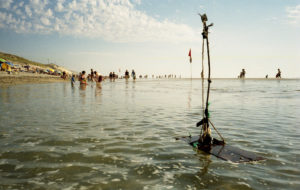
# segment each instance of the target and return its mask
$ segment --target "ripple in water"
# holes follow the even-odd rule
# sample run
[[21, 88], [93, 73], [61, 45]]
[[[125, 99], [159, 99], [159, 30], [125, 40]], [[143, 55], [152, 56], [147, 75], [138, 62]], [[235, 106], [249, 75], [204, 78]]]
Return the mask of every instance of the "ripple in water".
[[283, 80], [279, 82], [274, 80], [213, 80], [210, 104], [211, 119], [229, 144], [255, 153], [266, 158], [266, 161], [254, 163], [236, 164], [224, 161], [194, 149], [182, 142], [175, 141], [173, 137], [199, 133], [199, 129], [194, 126], [202, 117], [201, 106], [201, 80], [143, 80], [134, 82], [130, 81], [104, 82], [101, 90], [92, 84], [82, 91], [77, 85], [73, 89], [69, 83], [24, 85], [0, 88], [0, 144], [0, 189], [134, 189], [266, 189], [300, 189], [300, 141], [299, 117], [300, 111], [299, 80]]

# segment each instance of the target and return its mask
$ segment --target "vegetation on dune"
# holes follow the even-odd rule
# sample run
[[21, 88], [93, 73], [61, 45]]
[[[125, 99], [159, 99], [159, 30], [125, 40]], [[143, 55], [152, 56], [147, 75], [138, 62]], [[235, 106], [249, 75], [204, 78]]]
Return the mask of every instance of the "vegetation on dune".
[[44, 64], [33, 61], [31, 61], [22, 57], [6, 53], [0, 52], [0, 58], [2, 58], [6, 60], [14, 63], [23, 64], [33, 65], [41, 67], [50, 67], [54, 64]]
[[47, 69], [51, 68], [62, 72], [64, 71], [68, 73], [77, 73], [74, 71], [72, 71], [65, 68], [52, 63], [48, 64], [45, 64], [29, 60], [19, 56], [2, 52], [0, 52], [0, 58], [2, 58], [6, 60], [7, 61], [11, 62], [15, 64], [23, 65], [27, 65], [40, 67], [46, 69]]

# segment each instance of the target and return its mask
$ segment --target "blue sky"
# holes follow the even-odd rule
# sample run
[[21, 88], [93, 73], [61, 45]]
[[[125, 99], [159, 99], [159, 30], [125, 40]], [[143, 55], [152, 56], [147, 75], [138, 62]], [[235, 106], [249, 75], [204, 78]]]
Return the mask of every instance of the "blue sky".
[[271, 78], [276, 74], [277, 68], [281, 68], [283, 77], [300, 77], [300, 0], [175, 0], [24, 0], [0, 0], [0, 36], [1, 44], [0, 51], [19, 55], [43, 63], [52, 62], [76, 71], [87, 70], [93, 68], [103, 74], [121, 69], [122, 73], [126, 69], [135, 69], [138, 74], [174, 74], [190, 77], [190, 66], [187, 52], [192, 48], [193, 64], [192, 62], [193, 77], [199, 77], [201, 70], [201, 34], [202, 26], [200, 18], [196, 13], [206, 13], [210, 22], [214, 23], [210, 34], [212, 77], [236, 77], [242, 68], [246, 68], [246, 77], [264, 77], [267, 73]]

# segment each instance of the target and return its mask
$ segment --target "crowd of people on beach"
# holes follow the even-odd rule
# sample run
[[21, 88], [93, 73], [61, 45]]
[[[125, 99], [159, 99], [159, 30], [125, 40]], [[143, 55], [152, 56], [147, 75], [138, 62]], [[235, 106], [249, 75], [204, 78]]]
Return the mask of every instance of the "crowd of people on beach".
[[[91, 72], [86, 77], [86, 71], [84, 71], [80, 72], [78, 76], [77, 75], [78, 80], [80, 83], [80, 85], [87, 85], [89, 81], [90, 82], [96, 82], [97, 86], [98, 84], [101, 89], [101, 82], [108, 78], [111, 81], [116, 81], [114, 80], [119, 78], [119, 76], [114, 72], [110, 72], [108, 76], [104, 76], [100, 74], [92, 69], [91, 68]], [[125, 78], [127, 81], [130, 77], [128, 70], [126, 70], [124, 74], [124, 77], [121, 76], [121, 78]], [[136, 80], [136, 74], [134, 70], [132, 70], [131, 75], [131, 77], [134, 79], [132, 80]], [[71, 79], [72, 87], [75, 83], [75, 80], [76, 76], [74, 75], [72, 75]]]
[[[238, 78], [244, 79], [246, 74], [246, 73], [245, 69], [242, 69], [242, 70], [238, 76]], [[277, 74], [276, 73], [275, 78], [281, 78], [281, 71], [278, 67]], [[268, 74], [264, 77], [267, 79], [268, 79]]]
[[[111, 81], [115, 81], [115, 79], [123, 79], [127, 80], [131, 78], [135, 81], [137, 79], [137, 75], [134, 69], [132, 69], [131, 73], [126, 69], [123, 75], [120, 76], [114, 72], [110, 72], [107, 76], [100, 75], [98, 72], [91, 69], [91, 71], [88, 75], [85, 70], [81, 72], [77, 75], [72, 75], [71, 80], [72, 85], [74, 85], [76, 80], [75, 81], [76, 77], [80, 83], [80, 85], [87, 85], [89, 81], [90, 82], [95, 82], [100, 85], [103, 80], [108, 79]], [[178, 76], [171, 74], [167, 75], [159, 75], [155, 77], [155, 75], [152, 75], [152, 78], [160, 79], [167, 78], [175, 78]], [[147, 79], [148, 77], [148, 75], [140, 75], [138, 76], [141, 80], [142, 78]], [[181, 78], [181, 74], [180, 76], [177, 78]], [[119, 72], [120, 74], [120, 69]]]
[[59, 76], [64, 79], [67, 79], [69, 76], [69, 74], [65, 71], [53, 68], [47, 67], [44, 68], [39, 66], [26, 64], [22, 63], [23, 64], [17, 63], [19, 64], [15, 64], [9, 61], [3, 60], [5, 59], [0, 58], [0, 71], [5, 72], [8, 74], [28, 73], [39, 74], [45, 74], [50, 75]]
[[[17, 65], [0, 58], [0, 70], [9, 74], [14, 74], [20, 72], [36, 73], [41, 74], [46, 74], [59, 76], [64, 79], [67, 80], [65, 79], [71, 78], [72, 85], [74, 85], [76, 80], [75, 81], [76, 77], [80, 83], [80, 85], [87, 85], [88, 82], [95, 82], [100, 85], [103, 80], [108, 79], [111, 81], [115, 81], [115, 79], [125, 79], [127, 80], [131, 78], [135, 81], [137, 79], [137, 75], [134, 69], [131, 70], [131, 73], [126, 69], [123, 75], [120, 76], [114, 72], [110, 72], [107, 76], [100, 75], [98, 72], [91, 69], [91, 71], [88, 75], [85, 71], [83, 71], [78, 74], [70, 74], [64, 71], [55, 70], [50, 68], [47, 69], [36, 66], [28, 65], [29, 64], [21, 65]], [[177, 77], [177, 76], [172, 74], [166, 75], [158, 75], [156, 76], [152, 75], [152, 79], [157, 78], [155, 79], [160, 79], [181, 78], [181, 75]], [[243, 79], [246, 77], [246, 69], [245, 71], [244, 67], [238, 76], [238, 78]], [[281, 70], [278, 68], [275, 78], [281, 78]], [[138, 78], [142, 79], [143, 78], [147, 79], [149, 75], [139, 75]], [[269, 77], [268, 73], [265, 77], [267, 80]], [[119, 74], [121, 73], [119, 68]]]

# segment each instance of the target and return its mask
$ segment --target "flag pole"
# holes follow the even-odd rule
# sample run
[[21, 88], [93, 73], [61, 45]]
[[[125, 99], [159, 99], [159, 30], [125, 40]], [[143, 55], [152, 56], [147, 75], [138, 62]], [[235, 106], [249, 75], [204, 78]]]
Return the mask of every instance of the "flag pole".
[[191, 81], [192, 79], [192, 59], [191, 50], [190, 48], [188, 56], [190, 57], [190, 67], [191, 77]]
[[191, 76], [191, 81], [192, 79], [192, 63], [190, 63]]

